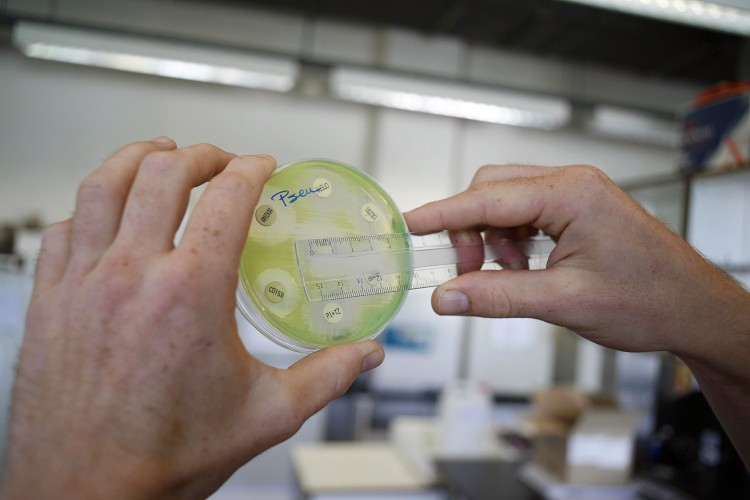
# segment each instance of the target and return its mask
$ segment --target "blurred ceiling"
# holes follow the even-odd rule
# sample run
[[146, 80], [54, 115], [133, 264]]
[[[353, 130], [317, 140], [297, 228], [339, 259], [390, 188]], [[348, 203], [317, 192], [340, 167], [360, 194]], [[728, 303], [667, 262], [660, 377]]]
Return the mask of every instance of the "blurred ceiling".
[[303, 15], [307, 17], [402, 27], [428, 34], [454, 36], [473, 44], [518, 51], [560, 61], [589, 63], [651, 77], [659, 77], [706, 85], [721, 81], [741, 79], [748, 65], [742, 58], [750, 58], [750, 40], [746, 37], [666, 22], [555, 0], [220, 0], [235, 5], [261, 6], [267, 9]]

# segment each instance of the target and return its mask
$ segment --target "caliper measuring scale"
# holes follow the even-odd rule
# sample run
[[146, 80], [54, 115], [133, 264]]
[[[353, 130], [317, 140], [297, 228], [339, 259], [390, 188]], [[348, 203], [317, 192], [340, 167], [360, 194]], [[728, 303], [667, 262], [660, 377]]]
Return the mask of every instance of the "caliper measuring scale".
[[[473, 264], [496, 263], [512, 255], [516, 258], [527, 258], [529, 270], [545, 268], [547, 258], [555, 245], [552, 239], [542, 234], [519, 240], [508, 238], [499, 238], [494, 241], [486, 241], [482, 238], [466, 243], [455, 243], [447, 231], [429, 234], [401, 233], [307, 239], [294, 241], [297, 262], [305, 294], [309, 302], [330, 301], [437, 286], [458, 276], [460, 266]], [[394, 259], [393, 256], [408, 256], [408, 259]], [[481, 248], [484, 256], [478, 256], [477, 251]]]

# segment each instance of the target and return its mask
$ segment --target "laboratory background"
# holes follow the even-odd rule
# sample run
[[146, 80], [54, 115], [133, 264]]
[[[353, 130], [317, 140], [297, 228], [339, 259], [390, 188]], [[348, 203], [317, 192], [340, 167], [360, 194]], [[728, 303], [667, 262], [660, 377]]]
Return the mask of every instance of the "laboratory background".
[[[750, 287], [750, 2], [746, 0], [363, 0], [195, 1], [191, 0], [0, 0], [0, 449], [4, 450], [13, 375], [42, 227], [71, 215], [78, 182], [124, 143], [168, 134], [181, 146], [204, 141], [236, 153], [271, 153], [281, 164], [306, 158], [330, 158], [352, 165], [374, 178], [404, 211], [465, 190], [477, 169], [485, 164], [596, 165], [652, 213], [738, 280]], [[211, 499], [365, 499], [372, 500], [656, 498], [685, 499], [750, 498], [750, 479], [685, 366], [669, 353], [618, 353], [581, 339], [569, 331], [536, 320], [439, 317], [430, 308], [430, 289], [411, 291], [401, 311], [378, 339], [387, 350], [383, 366], [359, 378], [349, 392], [312, 417], [295, 436], [244, 465]], [[273, 344], [237, 314], [243, 343], [254, 356], [282, 368], [301, 356]]]

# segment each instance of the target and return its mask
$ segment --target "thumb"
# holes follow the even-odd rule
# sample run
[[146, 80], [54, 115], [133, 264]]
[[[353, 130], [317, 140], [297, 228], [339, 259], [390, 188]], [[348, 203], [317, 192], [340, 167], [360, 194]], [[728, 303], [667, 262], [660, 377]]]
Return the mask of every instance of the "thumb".
[[443, 315], [460, 315], [503, 318], [529, 317], [555, 323], [561, 320], [566, 309], [563, 302], [572, 292], [559, 268], [544, 270], [485, 270], [467, 273], [445, 283], [435, 290], [432, 297], [432, 306], [437, 313]]
[[294, 397], [294, 401], [297, 411], [306, 418], [312, 415], [321, 409], [332, 400], [344, 394], [359, 375], [380, 365], [384, 358], [384, 352], [381, 345], [373, 341], [365, 341], [325, 348], [307, 356], [289, 367], [286, 379], [287, 389]]

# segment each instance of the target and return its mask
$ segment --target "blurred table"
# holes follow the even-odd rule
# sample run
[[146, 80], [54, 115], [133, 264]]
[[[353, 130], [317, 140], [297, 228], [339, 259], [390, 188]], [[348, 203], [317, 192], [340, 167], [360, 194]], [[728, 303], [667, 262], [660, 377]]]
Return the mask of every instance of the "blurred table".
[[427, 481], [411, 468], [395, 447], [385, 443], [353, 443], [324, 443], [297, 446], [292, 452], [292, 460], [296, 477], [302, 497], [310, 500], [366, 498], [368, 500], [392, 499], [396, 498], [406, 500], [444, 500], [446, 495], [444, 491]]
[[496, 500], [500, 497], [504, 500], [543, 500], [544, 497], [538, 495], [518, 478], [519, 463], [502, 460], [452, 460], [440, 459], [436, 463], [441, 481], [450, 494], [452, 498], [472, 500]]

